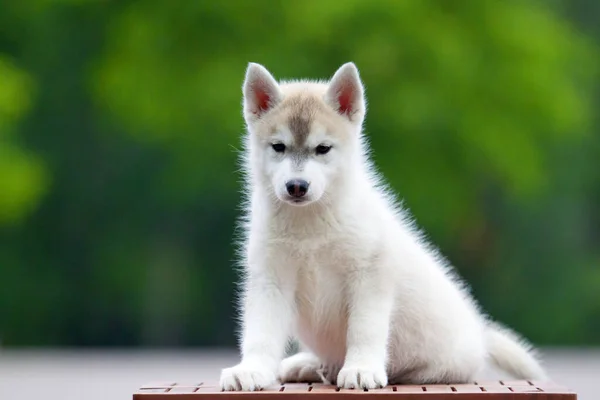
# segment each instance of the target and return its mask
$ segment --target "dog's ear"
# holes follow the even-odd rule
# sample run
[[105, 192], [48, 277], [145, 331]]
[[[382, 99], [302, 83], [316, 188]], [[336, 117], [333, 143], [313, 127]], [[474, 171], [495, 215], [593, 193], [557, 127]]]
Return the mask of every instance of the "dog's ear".
[[354, 63], [348, 62], [340, 67], [336, 72], [330, 81], [329, 86], [325, 95], [325, 101], [331, 106], [340, 114], [348, 118], [350, 121], [360, 123], [364, 117], [366, 108], [363, 85], [360, 79], [358, 70]]
[[268, 70], [260, 64], [250, 62], [246, 71], [245, 80], [243, 85], [244, 107], [244, 112], [245, 118], [249, 121], [253, 121], [257, 119], [262, 115], [281, 101], [282, 95], [278, 84]]

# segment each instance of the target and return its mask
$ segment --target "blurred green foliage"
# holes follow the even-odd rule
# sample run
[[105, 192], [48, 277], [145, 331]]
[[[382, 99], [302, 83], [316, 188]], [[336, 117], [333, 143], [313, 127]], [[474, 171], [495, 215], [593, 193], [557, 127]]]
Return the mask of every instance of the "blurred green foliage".
[[39, 197], [43, 194], [46, 187], [45, 182], [47, 175], [40, 160], [19, 147], [14, 138], [13, 127], [28, 110], [31, 102], [31, 84], [29, 76], [10, 63], [6, 58], [0, 58], [0, 194], [0, 224], [14, 223], [24, 218], [37, 206]]
[[356, 61], [366, 85], [369, 104], [366, 126], [377, 164], [431, 237], [469, 282], [486, 310], [541, 344], [600, 344], [600, 227], [600, 136], [594, 111], [598, 106], [598, 19], [589, 18], [590, 0], [569, 3], [529, 1], [366, 0], [336, 1], [175, 1], [39, 0], [24, 2], [0, 0], [0, 307], [0, 338], [5, 345], [230, 345], [234, 344], [233, 270], [235, 219], [239, 211], [237, 156], [243, 125], [241, 114], [241, 82], [248, 61], [261, 62], [279, 78], [328, 78], [342, 62]]

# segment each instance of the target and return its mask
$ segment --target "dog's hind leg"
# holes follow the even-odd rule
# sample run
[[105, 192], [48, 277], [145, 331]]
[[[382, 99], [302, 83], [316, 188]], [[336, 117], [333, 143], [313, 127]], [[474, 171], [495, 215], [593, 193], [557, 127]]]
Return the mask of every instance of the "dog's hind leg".
[[321, 368], [321, 362], [317, 356], [309, 352], [301, 352], [286, 358], [281, 362], [279, 370], [279, 377], [282, 383], [303, 382], [321, 382], [322, 378], [319, 372]]

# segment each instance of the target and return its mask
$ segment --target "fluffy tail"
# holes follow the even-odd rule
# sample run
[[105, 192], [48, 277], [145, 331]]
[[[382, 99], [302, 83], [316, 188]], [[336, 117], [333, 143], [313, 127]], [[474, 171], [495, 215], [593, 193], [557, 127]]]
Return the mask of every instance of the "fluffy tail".
[[541, 366], [531, 345], [517, 335], [512, 331], [496, 323], [490, 323], [486, 332], [486, 338], [488, 353], [493, 363], [502, 370], [512, 375], [517, 379], [532, 380], [548, 380], [547, 375]]

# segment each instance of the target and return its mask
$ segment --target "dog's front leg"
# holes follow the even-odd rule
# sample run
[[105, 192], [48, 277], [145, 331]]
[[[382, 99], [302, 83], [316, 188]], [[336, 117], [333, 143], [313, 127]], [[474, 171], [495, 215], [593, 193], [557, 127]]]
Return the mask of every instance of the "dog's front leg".
[[358, 268], [350, 275], [346, 287], [346, 292], [348, 308], [348, 323], [346, 356], [343, 367], [340, 371], [337, 378], [337, 386], [348, 389], [355, 388], [370, 389], [387, 386], [387, 374], [386, 370], [387, 356], [387, 348], [393, 299], [393, 280], [386, 276], [381, 269], [369, 267], [362, 269]]
[[241, 347], [242, 359], [240, 363], [233, 367], [224, 369], [221, 374], [220, 385], [223, 390], [231, 391], [236, 390], [250, 391], [259, 390], [276, 383], [278, 366], [284, 355], [292, 321], [293, 281], [277, 273], [276, 268], [272, 268], [266, 263], [250, 267], [245, 285], [245, 296], [243, 302]]

